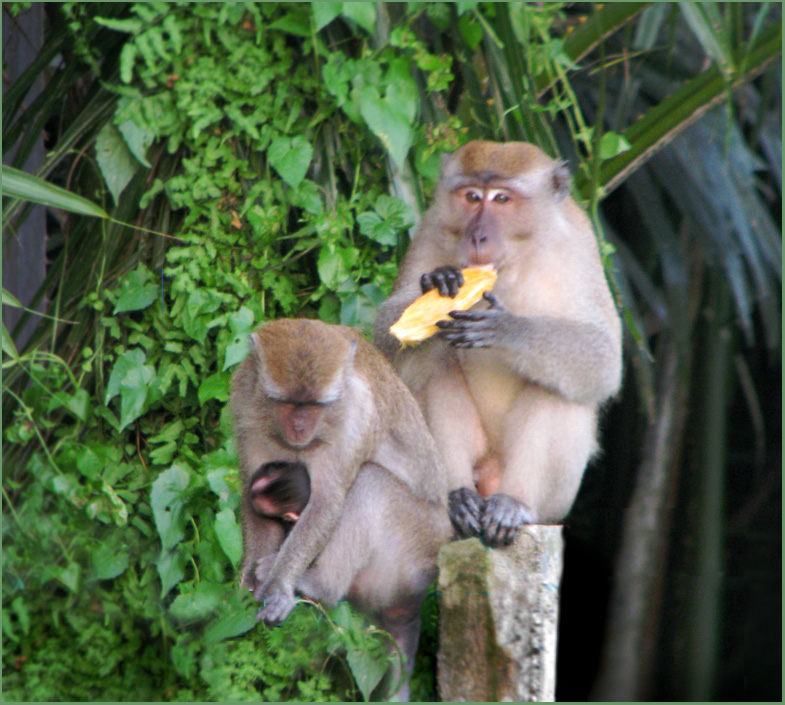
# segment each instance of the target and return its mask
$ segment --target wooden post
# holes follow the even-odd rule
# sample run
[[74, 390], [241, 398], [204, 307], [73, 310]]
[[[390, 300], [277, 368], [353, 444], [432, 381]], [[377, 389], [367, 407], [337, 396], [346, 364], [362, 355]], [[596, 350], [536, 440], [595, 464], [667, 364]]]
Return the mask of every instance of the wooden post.
[[562, 526], [527, 525], [520, 528], [515, 542], [505, 549], [488, 549], [476, 538], [450, 543], [442, 548], [439, 556], [440, 642], [438, 657], [438, 683], [442, 701], [461, 702], [489, 702], [554, 701], [559, 587], [562, 570]]

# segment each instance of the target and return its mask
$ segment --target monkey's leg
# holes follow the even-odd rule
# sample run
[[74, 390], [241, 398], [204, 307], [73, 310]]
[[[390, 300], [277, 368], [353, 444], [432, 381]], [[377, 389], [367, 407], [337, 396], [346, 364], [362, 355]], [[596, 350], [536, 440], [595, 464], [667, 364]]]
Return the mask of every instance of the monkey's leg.
[[425, 594], [418, 596], [413, 596], [404, 603], [389, 607], [380, 614], [379, 621], [379, 626], [391, 635], [403, 654], [405, 671], [402, 675], [397, 669], [393, 673], [393, 682], [398, 683], [403, 678], [401, 687], [389, 700], [403, 702], [408, 702], [410, 695], [409, 679], [412, 671], [417, 650], [421, 623], [420, 614], [420, 607]]
[[241, 587], [255, 592], [259, 585], [261, 576], [257, 569], [258, 563], [267, 556], [273, 555], [280, 547], [285, 535], [284, 529], [280, 521], [257, 515], [249, 505], [244, 501], [241, 510], [241, 517], [243, 529], [243, 540], [244, 546], [242, 566], [240, 572], [240, 581]]
[[481, 515], [485, 501], [475, 490], [474, 465], [485, 455], [487, 448], [487, 438], [459, 363], [454, 357], [447, 362], [438, 367], [420, 393], [426, 421], [447, 469], [448, 479], [450, 517], [459, 535], [466, 537], [479, 535], [481, 528]]
[[504, 545], [512, 541], [518, 526], [523, 523], [557, 523], [567, 514], [577, 494], [585, 467], [595, 450], [596, 414], [592, 408], [570, 402], [541, 388], [530, 386], [521, 394], [509, 412], [503, 448], [504, 468], [498, 493], [488, 498], [483, 516], [483, 537], [488, 546]]

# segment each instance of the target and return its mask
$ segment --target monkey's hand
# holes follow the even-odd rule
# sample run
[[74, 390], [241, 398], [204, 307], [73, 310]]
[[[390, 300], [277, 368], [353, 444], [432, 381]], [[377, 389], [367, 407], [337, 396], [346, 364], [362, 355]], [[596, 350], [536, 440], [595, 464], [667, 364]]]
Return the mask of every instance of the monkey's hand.
[[296, 600], [293, 589], [287, 589], [283, 586], [271, 586], [264, 590], [259, 600], [263, 606], [258, 612], [256, 617], [257, 621], [262, 621], [269, 626], [273, 626], [281, 623], [287, 618], [296, 604]]
[[464, 278], [460, 268], [449, 266], [444, 266], [437, 268], [429, 273], [423, 274], [420, 281], [423, 294], [435, 288], [436, 288], [441, 296], [455, 297], [464, 282]]
[[535, 516], [533, 512], [521, 502], [505, 494], [499, 493], [487, 498], [481, 519], [483, 542], [490, 547], [500, 547], [508, 545], [514, 540], [518, 528], [521, 524], [534, 522]]
[[448, 498], [448, 510], [451, 521], [459, 536], [465, 538], [481, 535], [482, 529], [481, 520], [486, 501], [483, 497], [473, 490], [465, 487], [450, 492]]
[[508, 312], [491, 292], [486, 292], [482, 295], [490, 304], [490, 308], [482, 311], [450, 311], [450, 319], [435, 323], [441, 330], [439, 334], [441, 338], [445, 340], [455, 347], [464, 348], [500, 347], [507, 331], [514, 327], [517, 322], [516, 317]]

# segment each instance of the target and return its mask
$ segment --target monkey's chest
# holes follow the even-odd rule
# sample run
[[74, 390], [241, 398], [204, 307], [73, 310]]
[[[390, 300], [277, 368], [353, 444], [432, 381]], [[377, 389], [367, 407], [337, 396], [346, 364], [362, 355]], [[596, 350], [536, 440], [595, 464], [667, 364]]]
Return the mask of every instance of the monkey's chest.
[[523, 382], [510, 372], [510, 368], [497, 352], [490, 350], [461, 351], [459, 358], [469, 392], [488, 438], [489, 444], [494, 449], [498, 449], [503, 439], [511, 406], [521, 393]]

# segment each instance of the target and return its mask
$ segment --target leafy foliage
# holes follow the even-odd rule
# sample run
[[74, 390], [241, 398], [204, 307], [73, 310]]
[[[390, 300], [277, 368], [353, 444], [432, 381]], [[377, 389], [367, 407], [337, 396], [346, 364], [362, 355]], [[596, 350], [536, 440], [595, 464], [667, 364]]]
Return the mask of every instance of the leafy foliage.
[[[754, 136], [776, 146], [776, 135], [763, 120], [745, 131], [711, 122], [728, 144], [710, 143], [711, 173], [701, 173], [700, 159], [666, 156], [634, 180], [631, 172], [715, 101], [729, 98], [736, 83], [762, 71], [777, 51], [766, 4], [752, 13], [748, 47], [735, 17], [707, 6], [612, 3], [583, 14], [560, 3], [177, 3], [91, 3], [52, 5], [48, 38], [35, 63], [3, 95], [4, 150], [17, 146], [12, 165], [22, 168], [45, 124], [51, 139], [37, 178], [3, 166], [4, 221], [8, 238], [26, 218], [25, 198], [82, 215], [51, 222], [47, 277], [37, 298], [51, 304], [29, 344], [20, 351], [4, 325], [3, 695], [15, 700], [309, 700], [366, 699], [383, 692], [390, 661], [386, 636], [348, 610], [300, 606], [280, 629], [255, 626], [253, 601], [236, 587], [241, 548], [237, 460], [225, 407], [232, 371], [245, 355], [247, 334], [263, 321], [284, 316], [308, 316], [369, 330], [378, 304], [389, 290], [409, 235], [439, 176], [440, 156], [470, 138], [526, 139], [573, 158], [579, 192], [614, 244], [602, 242], [606, 266], [617, 271], [619, 295], [637, 343], [631, 347], [643, 406], [650, 410], [655, 364], [645, 348], [661, 320], [691, 335], [683, 304], [686, 264], [675, 221], [694, 213], [709, 264], [724, 271], [749, 343], [761, 319], [769, 346], [777, 346], [781, 238], [753, 181], [760, 170]], [[639, 238], [622, 239], [598, 211], [599, 200], [623, 180], [645, 224]], [[674, 27], [693, 32], [689, 48], [717, 63], [716, 75], [699, 75], [688, 58], [661, 69], [659, 41]], [[412, 693], [422, 699], [434, 698], [435, 597], [430, 597]], [[635, 117], [664, 103], [675, 88], [689, 96], [665, 121]], [[690, 190], [667, 180], [671, 167], [702, 187], [699, 211]], [[26, 103], [27, 92], [45, 69], [48, 83], [40, 99]], [[747, 99], [765, 115], [766, 97], [750, 86]], [[617, 31], [635, 19], [634, 54], [627, 52], [630, 35]], [[667, 76], [640, 87], [653, 66]], [[733, 154], [734, 170], [721, 170], [723, 154]], [[4, 290], [3, 304], [25, 308]], [[7, 9], [16, 13], [31, 4], [12, 2]], [[661, 186], [652, 198], [651, 173]], [[679, 217], [663, 218], [674, 203]]]

